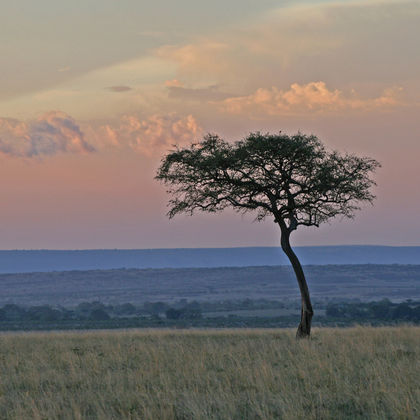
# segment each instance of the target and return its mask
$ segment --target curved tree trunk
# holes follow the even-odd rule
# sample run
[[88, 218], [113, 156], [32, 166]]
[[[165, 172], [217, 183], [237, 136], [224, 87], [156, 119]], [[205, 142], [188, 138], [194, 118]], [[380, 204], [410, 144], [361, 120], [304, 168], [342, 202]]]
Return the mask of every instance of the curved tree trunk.
[[303, 270], [298, 258], [291, 247], [289, 237], [290, 239], [290, 230], [282, 228], [281, 231], [281, 247], [289, 259], [295, 273], [300, 290], [301, 298], [301, 320], [296, 334], [296, 338], [309, 338], [311, 329], [311, 321], [314, 314], [310, 298], [309, 290]]

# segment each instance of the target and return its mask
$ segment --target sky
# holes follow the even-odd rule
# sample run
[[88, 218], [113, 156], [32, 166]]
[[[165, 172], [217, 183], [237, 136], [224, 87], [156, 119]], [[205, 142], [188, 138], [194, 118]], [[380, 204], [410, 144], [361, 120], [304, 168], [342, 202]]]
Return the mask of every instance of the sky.
[[74, 0], [70, 2], [17, 0], [3, 5], [0, 21], [0, 249], [176, 248], [191, 247], [277, 246], [280, 234], [272, 220], [254, 223], [252, 215], [242, 216], [230, 211], [209, 215], [179, 216], [171, 220], [166, 217], [168, 196], [164, 186], [153, 179], [161, 159], [175, 145], [186, 146], [212, 132], [229, 141], [239, 140], [253, 131], [316, 134], [328, 148], [375, 158], [383, 165], [375, 174], [377, 198], [373, 206], [364, 206], [354, 220], [335, 220], [319, 228], [301, 228], [291, 236], [294, 245], [376, 244], [385, 245], [420, 245], [420, 121], [420, 1], [388, 0], [299, 1], [243, 0], [200, 2], [189, 0], [156, 0], [152, 2], [133, 0]]

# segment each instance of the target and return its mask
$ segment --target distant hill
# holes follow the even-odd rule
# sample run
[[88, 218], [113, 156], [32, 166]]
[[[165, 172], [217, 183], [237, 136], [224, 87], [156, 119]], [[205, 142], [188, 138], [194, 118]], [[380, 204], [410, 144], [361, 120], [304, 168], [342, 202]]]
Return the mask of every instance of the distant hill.
[[[51, 271], [84, 270], [127, 268], [180, 268], [268, 266], [288, 265], [288, 261], [279, 247], [245, 247], [239, 248], [153, 249], [127, 250], [21, 250], [0, 251], [0, 273], [46, 272]], [[420, 264], [420, 247], [362, 246], [311, 246], [307, 247], [296, 247], [296, 252], [304, 265], [349, 264]]]
[[[0, 306], [10, 302], [22, 305], [38, 305], [45, 304], [71, 306], [82, 302], [98, 300], [105, 303], [119, 303], [170, 302], [181, 299], [204, 301], [218, 301], [248, 299], [264, 299], [277, 300], [298, 299], [299, 295], [298, 286], [291, 267], [279, 266], [254, 267], [149, 269], [123, 269], [38, 273], [0, 274]], [[400, 301], [410, 298], [416, 300], [420, 299], [420, 265], [371, 265], [314, 265], [305, 267], [311, 294], [314, 300], [330, 298], [339, 299], [360, 299], [364, 301], [378, 300], [384, 298]]]

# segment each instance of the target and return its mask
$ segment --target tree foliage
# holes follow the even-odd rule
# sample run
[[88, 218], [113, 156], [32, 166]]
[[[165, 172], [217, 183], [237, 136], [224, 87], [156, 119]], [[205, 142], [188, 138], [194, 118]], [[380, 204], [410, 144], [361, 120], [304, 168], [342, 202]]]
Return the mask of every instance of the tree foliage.
[[370, 190], [374, 182], [368, 175], [380, 165], [374, 159], [347, 154], [342, 155], [335, 151], [328, 152], [316, 136], [299, 133], [295, 135], [253, 133], [244, 139], [233, 144], [227, 142], [216, 135], [206, 135], [202, 142], [196, 143], [187, 148], [178, 148], [164, 157], [156, 177], [168, 186], [168, 191], [172, 197], [169, 202], [169, 218], [183, 212], [192, 214], [197, 210], [208, 212], [217, 212], [229, 206], [240, 212], [257, 211], [256, 220], [262, 220], [268, 215], [274, 215], [276, 222], [284, 221], [290, 231], [296, 229], [299, 225], [316, 226], [338, 215], [352, 218], [362, 202], [372, 202], [374, 196]]

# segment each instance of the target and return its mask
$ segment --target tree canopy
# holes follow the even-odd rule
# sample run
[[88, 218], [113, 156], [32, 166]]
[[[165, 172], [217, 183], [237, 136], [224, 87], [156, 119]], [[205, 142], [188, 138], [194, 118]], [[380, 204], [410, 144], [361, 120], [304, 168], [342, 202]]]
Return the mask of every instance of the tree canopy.
[[163, 159], [156, 178], [164, 182], [173, 198], [169, 201], [169, 218], [183, 212], [192, 214], [197, 210], [208, 212], [217, 212], [229, 206], [240, 212], [257, 211], [257, 220], [262, 220], [268, 215], [274, 215], [277, 221], [285, 220], [289, 229], [294, 230], [300, 225], [316, 226], [338, 215], [352, 218], [362, 202], [371, 202], [375, 198], [370, 189], [375, 182], [369, 178], [370, 172], [380, 165], [374, 159], [347, 154], [342, 155], [335, 151], [328, 152], [316, 136], [299, 133], [295, 135], [252, 133], [243, 140], [230, 144], [216, 135], [206, 135], [202, 142], [196, 143], [187, 148], [178, 148]]

